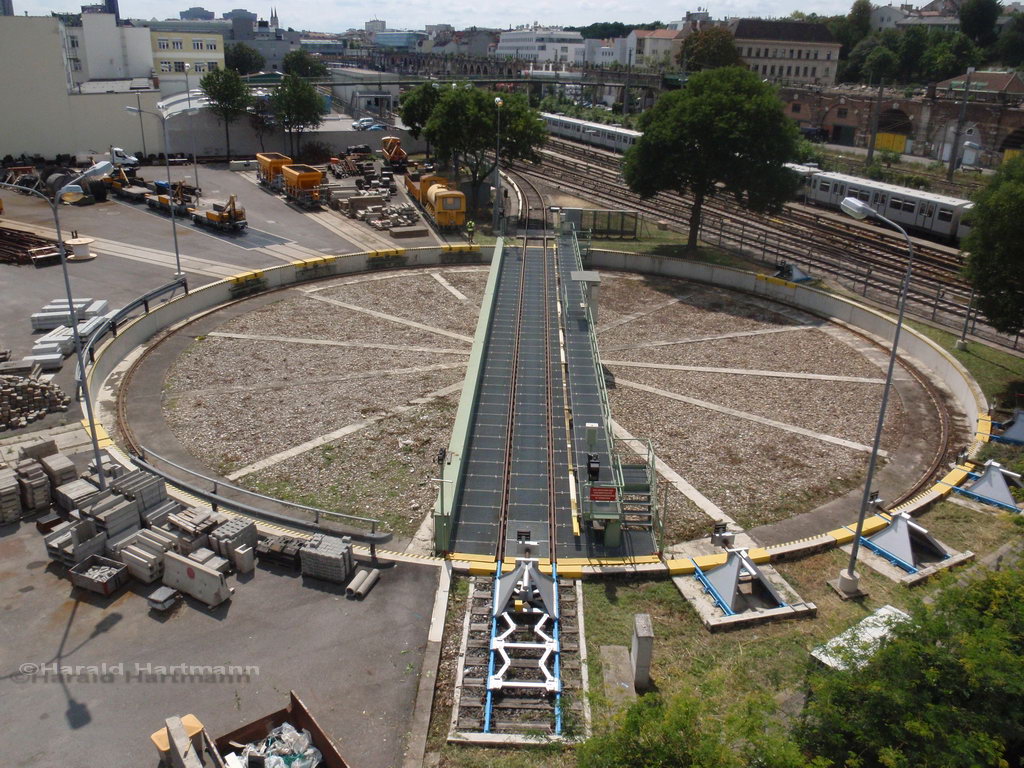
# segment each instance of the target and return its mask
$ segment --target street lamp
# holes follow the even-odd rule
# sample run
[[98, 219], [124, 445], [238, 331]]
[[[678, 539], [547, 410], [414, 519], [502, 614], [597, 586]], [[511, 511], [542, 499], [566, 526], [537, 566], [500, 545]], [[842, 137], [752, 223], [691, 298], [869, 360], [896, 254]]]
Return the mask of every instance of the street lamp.
[[125, 110], [134, 113], [144, 113], [158, 118], [162, 124], [164, 143], [164, 150], [169, 200], [169, 211], [171, 220], [176, 269], [175, 278], [182, 278], [184, 275], [181, 268], [180, 255], [176, 229], [176, 225], [169, 158], [169, 144], [167, 130], [167, 117], [163, 113], [129, 106], [125, 106]]
[[904, 229], [894, 222], [886, 218], [858, 198], [848, 197], [842, 201], [840, 206], [843, 212], [858, 220], [872, 217], [888, 225], [902, 234], [906, 241], [908, 252], [906, 270], [901, 286], [898, 301], [898, 313], [874, 438], [868, 464], [867, 472], [848, 567], [840, 573], [837, 581], [833, 583], [842, 597], [849, 598], [863, 594], [859, 587], [859, 577], [855, 570], [865, 519], [868, 507], [878, 503], [877, 495], [872, 493], [872, 484], [877, 462], [888, 402], [898, 355], [898, 345], [904, 319], [906, 300], [912, 273], [914, 255], [912, 242]]
[[194, 114], [192, 110], [189, 82], [189, 72], [192, 67], [191, 63], [184, 63], [185, 72], [186, 88], [187, 106], [189, 114], [189, 130], [191, 138], [192, 154], [196, 192], [198, 197], [200, 184], [198, 174], [198, 165], [195, 142], [194, 119]]
[[494, 101], [497, 111], [496, 149], [495, 168], [495, 198], [493, 208], [492, 232], [496, 238], [499, 234], [499, 225], [502, 212], [501, 180], [500, 173], [501, 119], [501, 109], [503, 105], [503, 100], [499, 97], [495, 97]]
[[82, 372], [81, 390], [85, 405], [98, 479], [101, 490], [107, 487], [98, 443], [97, 426], [94, 417], [87, 381], [84, 375], [85, 368], [77, 318], [67, 264], [67, 255], [62, 236], [59, 218], [59, 206], [62, 201], [75, 202], [84, 197], [83, 189], [77, 183], [91, 177], [106, 175], [114, 168], [110, 161], [103, 161], [93, 165], [84, 172], [56, 191], [52, 201], [40, 191], [33, 188], [0, 182], [0, 187], [7, 188], [34, 195], [44, 200], [51, 208], [54, 219], [57, 244], [62, 270], [78, 370]]

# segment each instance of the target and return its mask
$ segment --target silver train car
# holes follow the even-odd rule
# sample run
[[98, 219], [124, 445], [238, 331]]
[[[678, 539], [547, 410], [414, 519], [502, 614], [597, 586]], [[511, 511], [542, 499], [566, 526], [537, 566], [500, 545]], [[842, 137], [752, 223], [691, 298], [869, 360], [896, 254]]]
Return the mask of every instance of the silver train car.
[[632, 130], [549, 113], [540, 113], [548, 131], [552, 135], [577, 141], [614, 151], [623, 152], [634, 144], [643, 133]]
[[948, 241], [961, 240], [969, 233], [970, 227], [964, 220], [974, 203], [966, 200], [843, 174], [819, 171], [805, 176], [803, 191], [806, 203], [838, 209], [842, 200], [848, 196], [861, 200], [887, 218], [907, 229]]
[[[825, 172], [814, 166], [786, 164], [802, 178], [801, 199], [807, 203], [837, 209], [843, 197], [852, 196], [865, 202], [886, 217], [910, 230], [944, 241], [959, 241], [969, 233], [970, 227], [964, 219], [973, 206], [970, 201], [837, 173]], [[601, 124], [549, 113], [541, 113], [550, 134], [615, 151], [623, 152], [637, 142], [642, 133], [628, 129]]]

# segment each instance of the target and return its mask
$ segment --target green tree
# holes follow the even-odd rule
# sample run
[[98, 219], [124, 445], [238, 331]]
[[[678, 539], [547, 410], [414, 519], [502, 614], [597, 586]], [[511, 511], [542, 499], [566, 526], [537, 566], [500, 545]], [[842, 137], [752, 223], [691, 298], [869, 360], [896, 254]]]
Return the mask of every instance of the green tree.
[[435, 87], [436, 83], [426, 83], [413, 88], [400, 96], [399, 113], [402, 121], [412, 136], [418, 140], [441, 96], [441, 87]]
[[679, 63], [689, 72], [728, 66], [741, 65], [742, 60], [737, 50], [735, 41], [730, 31], [724, 27], [709, 27], [696, 32], [685, 39], [678, 58]]
[[225, 67], [244, 75], [260, 72], [264, 65], [264, 58], [258, 51], [242, 42], [226, 44], [224, 49]]
[[230, 124], [245, 114], [252, 101], [248, 87], [236, 70], [225, 68], [209, 72], [202, 77], [200, 86], [210, 103], [210, 108], [225, 125], [226, 159], [230, 163]]
[[774, 87], [762, 82], [757, 75], [738, 66], [698, 72], [689, 79], [686, 89], [664, 93], [639, 122], [644, 134], [625, 155], [624, 178], [631, 189], [646, 198], [665, 190], [693, 196], [687, 249], [696, 249], [704, 200], [722, 191], [732, 194], [741, 205], [756, 211], [777, 211], [796, 191], [796, 178], [783, 165], [796, 157], [798, 128], [786, 115]]
[[[434, 147], [437, 154], [452, 161], [457, 175], [462, 164], [468, 170], [472, 189], [471, 194], [473, 210], [478, 209], [480, 186], [495, 167], [494, 153], [498, 128], [498, 110], [493, 93], [475, 88], [462, 86], [454, 88], [441, 88], [441, 95], [424, 128], [424, 134]], [[500, 108], [501, 155], [504, 160], [539, 160], [537, 151], [546, 139], [546, 131], [536, 111], [530, 108], [525, 98], [517, 93], [502, 97], [503, 104]]]
[[1021, 243], [1024, 243], [1024, 156], [1018, 156], [1004, 163], [976, 198], [970, 222], [972, 229], [962, 246], [969, 254], [966, 267], [967, 275], [978, 294], [977, 305], [995, 329], [1008, 333], [1016, 333], [1024, 328], [1024, 270], [1022, 266]]
[[999, 0], [964, 0], [960, 6], [959, 16], [961, 31], [978, 46], [984, 47], [992, 44], [997, 38], [996, 24], [1002, 12], [1002, 6]]
[[297, 49], [286, 54], [281, 62], [284, 73], [306, 78], [325, 78], [328, 74], [328, 69], [325, 63], [304, 49]]
[[[991, 573], [964, 586], [947, 585], [934, 604], [913, 609], [911, 621], [895, 626], [889, 639], [864, 666], [815, 673], [809, 680], [809, 697], [799, 734], [805, 750], [838, 766], [884, 766], [888, 768], [946, 768], [1019, 765], [1024, 747], [1024, 572], [1018, 567]], [[1017, 213], [1018, 221], [1024, 219], [1024, 201]]]
[[304, 131], [320, 126], [327, 111], [322, 96], [311, 83], [297, 76], [289, 74], [284, 76], [280, 84], [270, 97], [270, 105], [277, 122], [289, 135], [290, 152], [294, 156], [301, 147], [301, 136]]
[[1019, 67], [1024, 63], [1024, 14], [1015, 13], [1004, 27], [999, 37], [995, 48], [997, 56], [1004, 66]]
[[921, 67], [921, 62], [928, 45], [928, 31], [922, 26], [916, 25], [908, 27], [902, 31], [898, 48], [899, 65], [898, 70], [898, 80], [905, 83], [911, 82], [917, 77]]
[[265, 97], [260, 98], [255, 98], [249, 110], [249, 117], [250, 125], [255, 133], [260, 144], [261, 151], [265, 151], [264, 139], [267, 134], [272, 132], [277, 126], [273, 110], [269, 98]]
[[871, 12], [872, 8], [870, 0], [855, 0], [847, 17], [847, 21], [849, 26], [850, 42], [851, 47], [855, 45], [870, 34], [871, 30]]
[[878, 45], [873, 49], [864, 62], [863, 71], [874, 83], [891, 82], [898, 70], [899, 61], [897, 55], [891, 50], [883, 45]]

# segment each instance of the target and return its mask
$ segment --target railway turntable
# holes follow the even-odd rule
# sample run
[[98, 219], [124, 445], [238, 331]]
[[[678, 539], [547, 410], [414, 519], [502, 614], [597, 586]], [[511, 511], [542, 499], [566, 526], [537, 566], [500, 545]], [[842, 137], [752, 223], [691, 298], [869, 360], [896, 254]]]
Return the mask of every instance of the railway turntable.
[[653, 453], [647, 443], [634, 447], [615, 440], [595, 331], [597, 274], [584, 271], [575, 233], [570, 227], [557, 237], [554, 249], [546, 238], [528, 239], [520, 249], [497, 246], [474, 343], [474, 350], [451, 441], [443, 463], [442, 487], [435, 513], [435, 549], [454, 558], [482, 562], [514, 562], [524, 541], [531, 542], [531, 552], [546, 571], [558, 558], [634, 560], [656, 556], [659, 519]]

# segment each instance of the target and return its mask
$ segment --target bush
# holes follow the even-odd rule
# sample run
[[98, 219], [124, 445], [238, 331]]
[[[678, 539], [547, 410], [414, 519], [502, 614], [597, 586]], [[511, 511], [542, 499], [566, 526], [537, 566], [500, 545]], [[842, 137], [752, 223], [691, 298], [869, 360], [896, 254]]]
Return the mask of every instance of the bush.
[[303, 142], [299, 160], [304, 163], [315, 164], [328, 163], [333, 154], [330, 145], [322, 141], [316, 140], [312, 140]]

